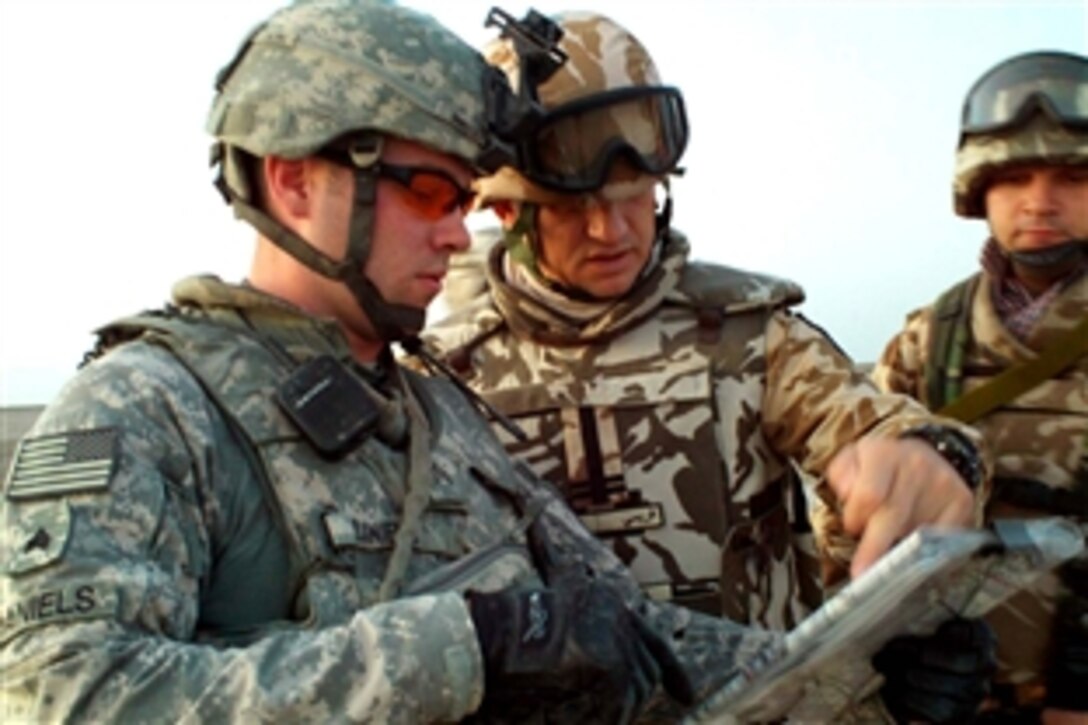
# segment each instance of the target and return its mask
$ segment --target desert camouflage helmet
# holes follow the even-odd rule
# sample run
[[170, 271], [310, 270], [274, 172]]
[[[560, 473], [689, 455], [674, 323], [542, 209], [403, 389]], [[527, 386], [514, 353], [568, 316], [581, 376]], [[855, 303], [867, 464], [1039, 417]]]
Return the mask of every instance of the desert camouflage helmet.
[[961, 119], [960, 141], [956, 156], [954, 182], [954, 204], [957, 215], [971, 218], [985, 218], [984, 197], [988, 181], [995, 172], [1010, 165], [1034, 162], [1053, 164], [1088, 164], [1088, 58], [1064, 52], [1040, 51], [1015, 56], [991, 68], [973, 85], [966, 98]]
[[[658, 70], [644, 45], [633, 34], [608, 17], [590, 12], [568, 12], [553, 16], [563, 34], [558, 47], [568, 59], [534, 90], [545, 117], [519, 160], [519, 169], [508, 167], [476, 182], [481, 206], [500, 199], [554, 203], [565, 193], [597, 192], [617, 154], [626, 154], [638, 170], [658, 176], [673, 171], [687, 140], [687, 125], [680, 91], [662, 85]], [[506, 73], [516, 92], [520, 79], [519, 54], [510, 39], [501, 36], [483, 49], [486, 60]]]

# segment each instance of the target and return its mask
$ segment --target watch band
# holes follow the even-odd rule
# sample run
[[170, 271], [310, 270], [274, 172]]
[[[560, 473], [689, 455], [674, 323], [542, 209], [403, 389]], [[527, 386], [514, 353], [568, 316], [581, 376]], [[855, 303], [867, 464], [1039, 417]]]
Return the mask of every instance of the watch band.
[[917, 438], [927, 443], [953, 467], [972, 491], [978, 490], [984, 479], [984, 467], [978, 450], [968, 438], [955, 429], [937, 424], [929, 423], [905, 430], [899, 438]]

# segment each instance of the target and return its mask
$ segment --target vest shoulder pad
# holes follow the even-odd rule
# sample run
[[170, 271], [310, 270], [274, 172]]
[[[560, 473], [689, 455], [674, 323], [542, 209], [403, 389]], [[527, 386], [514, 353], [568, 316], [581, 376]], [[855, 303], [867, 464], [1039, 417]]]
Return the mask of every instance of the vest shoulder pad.
[[457, 311], [448, 317], [426, 328], [422, 335], [422, 339], [459, 374], [464, 374], [469, 368], [471, 355], [474, 350], [493, 336], [506, 329], [506, 323], [491, 301], [489, 296], [484, 296], [481, 300]]
[[174, 306], [167, 306], [163, 308], [146, 310], [136, 314], [116, 319], [94, 330], [96, 341], [94, 347], [84, 355], [83, 365], [100, 357], [114, 347], [140, 338], [149, 332], [157, 332], [171, 334], [178, 332], [186, 323], [180, 320], [181, 313]]
[[805, 295], [803, 289], [797, 284], [789, 280], [721, 265], [705, 263], [691, 263], [685, 266], [677, 291], [683, 301], [700, 308], [716, 308], [728, 313], [796, 305], [804, 301]]

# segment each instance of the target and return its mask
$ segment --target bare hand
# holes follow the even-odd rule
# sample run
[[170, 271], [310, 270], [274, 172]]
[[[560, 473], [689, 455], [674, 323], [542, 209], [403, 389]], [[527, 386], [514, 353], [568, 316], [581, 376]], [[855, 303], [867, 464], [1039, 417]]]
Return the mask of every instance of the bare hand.
[[919, 440], [872, 437], [862, 439], [843, 448], [830, 463], [827, 472], [829, 485], [842, 504], [844, 531], [861, 538], [851, 564], [851, 575], [855, 577], [871, 566], [899, 540], [922, 525], [953, 526], [969, 526], [973, 523], [974, 495], [953, 467], [925, 442]]

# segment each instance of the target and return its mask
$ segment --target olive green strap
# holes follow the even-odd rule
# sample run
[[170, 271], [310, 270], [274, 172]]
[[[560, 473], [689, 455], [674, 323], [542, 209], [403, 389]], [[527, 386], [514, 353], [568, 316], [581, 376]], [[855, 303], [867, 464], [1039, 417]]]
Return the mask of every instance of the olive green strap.
[[928, 361], [925, 368], [926, 403], [931, 409], [935, 409], [959, 397], [962, 391], [963, 379], [963, 364], [971, 341], [970, 322], [971, 301], [980, 280], [977, 274], [958, 283], [943, 293], [934, 304], [934, 325]]
[[1042, 382], [1051, 378], [1088, 351], [1088, 317], [1084, 317], [1079, 324], [1054, 339], [1035, 359], [1007, 369], [985, 384], [967, 393], [936, 411], [940, 415], [971, 423], [1001, 405], [1014, 399]]
[[424, 513], [429, 503], [433, 486], [433, 473], [431, 467], [431, 430], [422, 407], [399, 369], [394, 370], [411, 426], [408, 449], [407, 490], [403, 505], [401, 521], [394, 538], [394, 548], [377, 595], [380, 602], [387, 602], [397, 597], [404, 580]]

